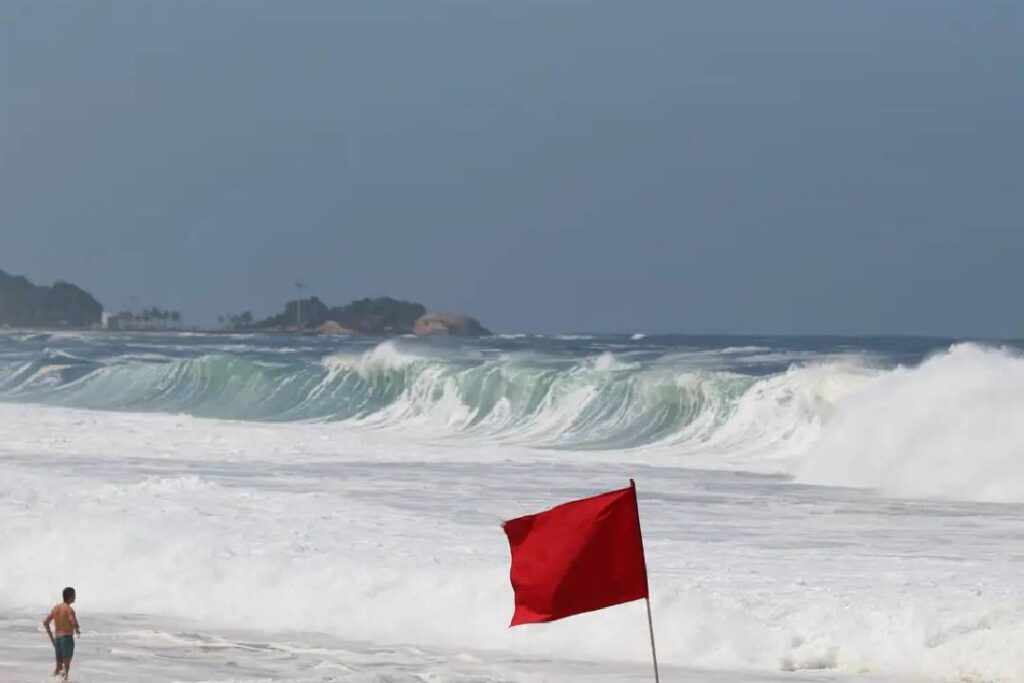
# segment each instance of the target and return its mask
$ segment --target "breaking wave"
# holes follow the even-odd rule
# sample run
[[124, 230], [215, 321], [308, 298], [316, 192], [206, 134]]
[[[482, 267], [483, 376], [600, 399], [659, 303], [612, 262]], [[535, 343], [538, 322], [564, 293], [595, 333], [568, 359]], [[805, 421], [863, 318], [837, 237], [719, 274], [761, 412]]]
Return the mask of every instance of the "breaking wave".
[[836, 400], [877, 375], [879, 371], [854, 362], [838, 361], [797, 365], [779, 374], [764, 376], [704, 368], [686, 356], [641, 363], [606, 352], [582, 358], [557, 358], [527, 354], [476, 358], [415, 354], [387, 341], [360, 354], [338, 354], [307, 362], [278, 358], [260, 359], [238, 354], [217, 353], [188, 358], [167, 358], [155, 354], [127, 355], [100, 362], [53, 351], [0, 372], [0, 398], [94, 409], [183, 413], [204, 417], [270, 421], [343, 421], [372, 427], [412, 429], [432, 435], [478, 436], [510, 443], [578, 449], [618, 449], [654, 445], [714, 451], [778, 448], [803, 450], [813, 440]]

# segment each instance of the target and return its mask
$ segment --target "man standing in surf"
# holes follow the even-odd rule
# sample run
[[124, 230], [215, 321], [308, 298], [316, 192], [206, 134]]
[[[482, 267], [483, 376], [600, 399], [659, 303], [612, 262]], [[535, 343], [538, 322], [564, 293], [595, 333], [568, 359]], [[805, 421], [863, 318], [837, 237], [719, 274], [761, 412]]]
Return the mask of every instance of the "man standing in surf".
[[[75, 646], [74, 634], [80, 635], [80, 629], [76, 614], [71, 605], [75, 602], [76, 596], [75, 589], [71, 587], [65, 587], [62, 595], [63, 601], [55, 606], [44, 620], [43, 624], [55, 650], [56, 663], [53, 676], [61, 675], [63, 680], [67, 680]], [[50, 625], [53, 621], [56, 635], [51, 630]]]

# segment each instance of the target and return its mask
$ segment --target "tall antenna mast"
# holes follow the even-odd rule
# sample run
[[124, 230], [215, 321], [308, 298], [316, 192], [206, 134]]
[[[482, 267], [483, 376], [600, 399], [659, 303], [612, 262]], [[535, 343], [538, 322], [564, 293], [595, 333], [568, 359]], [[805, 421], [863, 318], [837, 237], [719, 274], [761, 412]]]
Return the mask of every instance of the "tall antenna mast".
[[306, 285], [305, 281], [297, 280], [294, 285], [298, 292], [297, 302], [297, 309], [296, 313], [297, 317], [297, 321], [296, 321], [298, 329], [302, 329], [301, 307], [302, 301], [302, 293]]

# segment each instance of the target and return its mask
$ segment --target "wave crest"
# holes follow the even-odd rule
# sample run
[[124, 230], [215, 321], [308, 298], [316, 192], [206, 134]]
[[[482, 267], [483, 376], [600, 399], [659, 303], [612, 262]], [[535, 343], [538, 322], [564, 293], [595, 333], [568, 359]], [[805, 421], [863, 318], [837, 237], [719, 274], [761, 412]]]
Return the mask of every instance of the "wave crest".
[[604, 449], [668, 446], [681, 453], [805, 449], [829, 414], [834, 401], [876, 371], [841, 362], [799, 366], [768, 378], [696, 367], [684, 360], [644, 365], [609, 353], [574, 359], [529, 355], [469, 358], [416, 354], [390, 340], [359, 354], [332, 354], [315, 363], [218, 353], [181, 359], [129, 356], [101, 362], [49, 354], [0, 376], [0, 395], [6, 398], [96, 409], [177, 412], [204, 417], [276, 421], [329, 420], [376, 428], [399, 428], [436, 436], [472, 437], [553, 448]]

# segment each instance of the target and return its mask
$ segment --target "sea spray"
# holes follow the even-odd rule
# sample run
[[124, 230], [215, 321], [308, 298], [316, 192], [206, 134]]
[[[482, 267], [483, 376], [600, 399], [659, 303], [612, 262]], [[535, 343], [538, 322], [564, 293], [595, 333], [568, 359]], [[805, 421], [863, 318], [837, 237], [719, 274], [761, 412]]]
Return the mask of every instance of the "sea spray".
[[969, 500], [1024, 502], [1024, 359], [1017, 350], [961, 344], [914, 367], [900, 367], [886, 374], [864, 390], [837, 403], [832, 418], [797, 470], [798, 482], [874, 488], [893, 496], [957, 498]]

